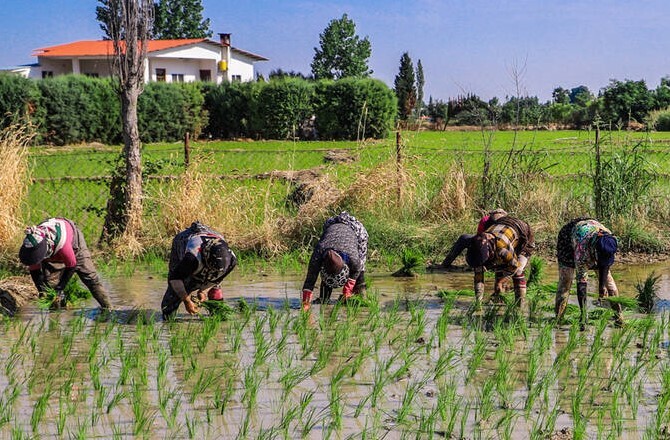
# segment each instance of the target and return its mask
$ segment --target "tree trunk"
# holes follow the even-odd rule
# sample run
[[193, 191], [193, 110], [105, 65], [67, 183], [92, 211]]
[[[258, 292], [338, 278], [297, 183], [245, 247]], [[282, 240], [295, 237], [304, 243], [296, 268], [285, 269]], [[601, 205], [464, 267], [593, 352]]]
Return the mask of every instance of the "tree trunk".
[[123, 91], [122, 96], [123, 133], [124, 141], [124, 154], [126, 161], [126, 188], [124, 201], [125, 209], [124, 217], [125, 229], [125, 233], [136, 237], [141, 229], [142, 211], [142, 185], [140, 139], [138, 128], [137, 106], [140, 89], [136, 86]]
[[113, 173], [110, 185], [110, 196], [108, 200], [105, 222], [100, 240], [108, 243], [124, 234], [136, 237], [141, 229], [142, 207], [141, 145], [138, 128], [137, 103], [140, 92], [139, 88], [129, 88], [121, 92], [123, 134], [124, 144], [122, 155], [122, 162]]

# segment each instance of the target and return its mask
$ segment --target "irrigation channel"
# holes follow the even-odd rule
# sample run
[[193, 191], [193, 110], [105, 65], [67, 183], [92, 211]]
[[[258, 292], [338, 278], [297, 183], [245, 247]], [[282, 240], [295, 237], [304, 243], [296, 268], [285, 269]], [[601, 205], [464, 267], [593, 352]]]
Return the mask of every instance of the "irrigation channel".
[[[589, 298], [592, 321], [583, 333], [575, 323], [553, 324], [551, 287], [535, 290], [535, 319], [520, 319], [497, 312], [472, 316], [467, 312], [473, 298], [454, 294], [440, 297], [437, 292], [471, 288], [472, 273], [430, 273], [406, 280], [372, 272], [370, 293], [377, 299], [360, 306], [314, 305], [310, 314], [300, 314], [298, 294], [303, 274], [279, 277], [233, 273], [223, 284], [225, 300], [237, 310], [226, 321], [184, 315], [183, 306], [176, 322], [164, 323], [158, 314], [166, 280], [144, 275], [106, 280], [117, 310], [107, 317], [99, 315], [93, 300], [78, 309], [48, 312], [31, 305], [17, 317], [1, 321], [0, 372], [0, 438], [359, 438], [363, 439], [426, 438], [670, 438], [670, 343], [668, 315], [664, 306], [670, 303], [670, 263], [653, 265], [615, 265], [614, 270], [622, 295], [634, 297], [634, 285], [653, 271], [660, 276], [658, 309], [650, 316], [628, 311], [623, 329], [614, 328], [611, 318]], [[546, 278], [555, 285], [556, 267], [547, 267]]]

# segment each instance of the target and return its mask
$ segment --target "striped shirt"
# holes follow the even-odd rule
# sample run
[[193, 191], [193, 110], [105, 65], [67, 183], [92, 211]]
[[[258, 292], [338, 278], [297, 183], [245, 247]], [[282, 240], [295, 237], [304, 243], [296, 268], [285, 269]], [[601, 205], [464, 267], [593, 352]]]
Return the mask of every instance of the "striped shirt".
[[488, 269], [502, 272], [506, 275], [511, 275], [516, 272], [520, 264], [515, 251], [519, 239], [516, 230], [508, 225], [500, 224], [495, 224], [486, 230], [486, 233], [493, 235], [495, 240], [494, 253], [493, 257], [486, 265]]

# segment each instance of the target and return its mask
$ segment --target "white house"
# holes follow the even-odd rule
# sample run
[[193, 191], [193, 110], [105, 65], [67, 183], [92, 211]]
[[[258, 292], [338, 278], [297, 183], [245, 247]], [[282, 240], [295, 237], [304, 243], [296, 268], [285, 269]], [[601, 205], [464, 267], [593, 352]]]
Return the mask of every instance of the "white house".
[[[145, 81], [183, 82], [208, 81], [219, 83], [226, 81], [249, 81], [255, 79], [254, 63], [269, 60], [262, 56], [230, 46], [230, 34], [220, 34], [220, 42], [204, 39], [153, 40], [148, 42], [147, 57], [145, 64]], [[109, 40], [86, 40], [37, 49], [32, 54], [37, 57], [38, 63], [15, 68], [10, 70], [25, 77], [42, 78], [68, 74], [81, 74], [97, 77], [110, 76], [111, 69], [110, 58], [113, 53], [113, 43]]]

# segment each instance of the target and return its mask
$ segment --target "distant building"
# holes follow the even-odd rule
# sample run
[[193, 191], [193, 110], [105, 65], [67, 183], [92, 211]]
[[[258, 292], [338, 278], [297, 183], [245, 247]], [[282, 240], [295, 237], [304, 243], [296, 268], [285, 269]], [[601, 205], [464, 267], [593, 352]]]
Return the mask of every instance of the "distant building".
[[[230, 46], [231, 34], [221, 33], [219, 42], [204, 39], [149, 40], [147, 50], [147, 58], [145, 62], [145, 82], [182, 82], [205, 81], [219, 83], [223, 82], [248, 81], [255, 79], [254, 63], [269, 60], [262, 56]], [[33, 50], [33, 56], [37, 57], [37, 63], [4, 70], [13, 72], [29, 78], [43, 78], [69, 74], [82, 74], [94, 77], [107, 77], [111, 75], [110, 57], [113, 53], [113, 42], [109, 40], [85, 40]]]

